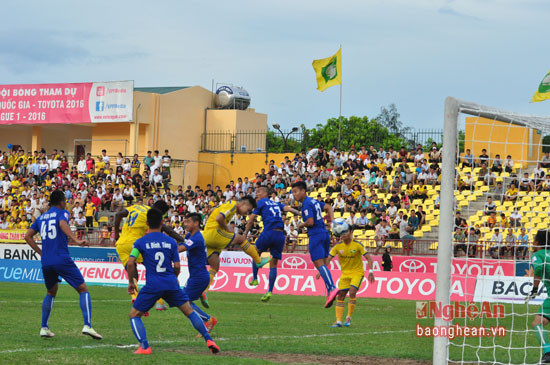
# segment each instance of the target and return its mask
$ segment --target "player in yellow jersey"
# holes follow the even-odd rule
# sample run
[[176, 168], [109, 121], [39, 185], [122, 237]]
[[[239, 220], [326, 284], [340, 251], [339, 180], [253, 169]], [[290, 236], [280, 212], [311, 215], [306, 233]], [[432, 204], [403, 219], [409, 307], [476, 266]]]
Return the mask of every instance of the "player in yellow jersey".
[[[352, 239], [353, 231], [351, 227], [348, 231], [341, 234], [341, 242], [335, 245], [331, 250], [329, 254], [329, 262], [337, 255], [339, 258], [341, 269], [341, 275], [338, 286], [339, 291], [337, 296], [336, 311], [336, 321], [331, 327], [335, 328], [344, 326], [349, 327], [356, 304], [356, 296], [366, 272], [363, 266], [362, 255], [367, 258], [369, 272], [367, 276], [370, 283], [373, 283], [375, 279], [371, 270], [373, 266], [371, 257], [361, 243]], [[344, 324], [342, 324], [345, 302], [345, 297], [349, 291], [348, 312]]]
[[[136, 204], [118, 212], [115, 216], [114, 230], [115, 236], [117, 253], [126, 271], [128, 272], [127, 263], [129, 258], [135, 241], [143, 237], [146, 233], [148, 229], [147, 220], [147, 212], [151, 207], [141, 204]], [[184, 238], [179, 235], [166, 225], [162, 225], [162, 231], [178, 241], [179, 242], [184, 242]], [[168, 204], [163, 200], [159, 200], [152, 205], [164, 214], [169, 210]], [[157, 306], [157, 310], [162, 310], [167, 309], [161, 299]], [[122, 233], [120, 233], [120, 223], [126, 216], [126, 220], [122, 228]], [[136, 273], [135, 279], [137, 288], [138, 275], [137, 277], [137, 264], [133, 272]], [[133, 301], [137, 295], [137, 291], [132, 297]], [[141, 256], [136, 262], [142, 263]]]
[[[249, 243], [245, 236], [231, 232], [227, 226], [236, 213], [244, 216], [249, 214], [256, 206], [256, 200], [250, 196], [245, 196], [238, 201], [230, 201], [223, 204], [214, 210], [207, 220], [203, 234], [207, 250], [208, 263], [210, 267], [209, 271], [210, 277], [210, 285], [212, 281], [219, 269], [220, 263], [220, 255], [223, 249], [231, 245], [240, 245], [243, 251], [250, 256], [258, 267], [264, 266], [271, 259], [267, 258], [261, 259], [255, 246]], [[208, 309], [208, 303], [204, 293], [200, 300], [204, 306]]]

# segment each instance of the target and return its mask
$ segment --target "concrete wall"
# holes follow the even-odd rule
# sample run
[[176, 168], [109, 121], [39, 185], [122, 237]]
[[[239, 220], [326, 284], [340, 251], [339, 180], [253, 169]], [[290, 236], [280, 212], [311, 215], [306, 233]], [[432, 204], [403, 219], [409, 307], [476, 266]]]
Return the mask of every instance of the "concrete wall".
[[21, 145], [25, 151], [31, 150], [32, 136], [32, 127], [29, 125], [4, 125], [0, 127], [0, 150], [4, 151], [8, 150], [8, 144], [17, 145]]
[[66, 155], [71, 156], [75, 153], [74, 148], [74, 143], [75, 139], [92, 139], [92, 126], [76, 125], [71, 125], [68, 129], [67, 125], [45, 125], [41, 127], [41, 142], [40, 146], [45, 148], [48, 153], [55, 149], [63, 149]]
[[[201, 163], [195, 164], [200, 167], [196, 185], [205, 186], [209, 184], [224, 186], [231, 180], [236, 181], [238, 177], [252, 179], [256, 172], [260, 172], [261, 168], [265, 168], [267, 171], [269, 161], [273, 159], [277, 165], [284, 160], [285, 156], [293, 157], [293, 154], [281, 153], [271, 153], [267, 155], [267, 159], [265, 153], [251, 153], [235, 154], [232, 156], [228, 153], [200, 153], [199, 156]], [[185, 183], [195, 185], [190, 181]]]
[[541, 140], [542, 142], [542, 134], [538, 130], [484, 118], [472, 117], [466, 117], [465, 140], [465, 149], [470, 149], [476, 157], [480, 155], [482, 149], [486, 149], [489, 156], [493, 159], [497, 153], [504, 159], [507, 155], [511, 155], [515, 163], [522, 163], [523, 166], [536, 163], [542, 153]]
[[[91, 150], [92, 156], [96, 156], [100, 155], [102, 149], [106, 149], [108, 155], [114, 156], [119, 152], [125, 153], [126, 148], [126, 154], [131, 155], [133, 151], [130, 148], [130, 128], [134, 125], [127, 122], [122, 122], [120, 123], [108, 123], [94, 124], [92, 128], [92, 139]], [[91, 152], [87, 150], [86, 153]]]
[[[205, 109], [210, 106], [212, 96], [211, 92], [201, 87], [192, 87], [174, 92], [161, 95], [160, 104], [161, 108], [159, 121], [157, 125], [157, 140], [153, 142], [154, 147], [163, 153], [164, 149], [169, 149], [170, 154], [174, 159], [197, 160], [201, 144], [201, 137], [204, 127]], [[199, 167], [195, 164], [190, 164], [185, 173], [185, 181], [196, 181]], [[172, 170], [172, 181], [177, 185], [182, 183], [184, 179], [183, 174], [183, 168]]]

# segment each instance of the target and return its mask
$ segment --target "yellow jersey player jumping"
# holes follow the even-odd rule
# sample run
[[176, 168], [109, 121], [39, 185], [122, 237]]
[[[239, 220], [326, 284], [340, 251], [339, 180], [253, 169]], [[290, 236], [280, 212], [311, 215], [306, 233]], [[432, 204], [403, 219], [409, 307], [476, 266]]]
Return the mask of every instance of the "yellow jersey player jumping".
[[[207, 256], [209, 267], [210, 281], [210, 285], [219, 269], [220, 263], [220, 255], [223, 249], [231, 245], [240, 245], [243, 251], [252, 258], [257, 267], [261, 267], [271, 260], [267, 257], [262, 260], [255, 246], [248, 242], [245, 236], [232, 232], [227, 226], [236, 213], [244, 216], [249, 214], [256, 206], [256, 201], [250, 196], [245, 196], [238, 201], [229, 201], [216, 208], [209, 217], [206, 223], [203, 234], [207, 250]], [[204, 293], [200, 300], [204, 306], [208, 309], [208, 303]]]
[[[336, 311], [336, 321], [331, 327], [333, 328], [345, 326], [347, 327], [351, 326], [351, 320], [356, 304], [356, 296], [366, 272], [364, 271], [362, 257], [365, 256], [368, 262], [369, 272], [367, 276], [370, 283], [373, 283], [375, 279], [371, 270], [373, 266], [371, 257], [361, 243], [352, 239], [353, 230], [350, 228], [342, 233], [340, 237], [342, 241], [334, 246], [329, 253], [329, 262], [337, 255], [339, 258], [341, 269], [341, 275], [338, 286], [339, 291], [337, 296]], [[348, 311], [346, 319], [344, 324], [342, 324], [346, 296], [349, 291]]]
[[[135, 241], [145, 236], [148, 229], [147, 220], [147, 213], [151, 207], [141, 204], [136, 204], [118, 212], [115, 216], [114, 228], [116, 244], [116, 251], [126, 271], [128, 272], [127, 264]], [[179, 242], [183, 242], [184, 238], [179, 235], [167, 226], [163, 225], [162, 230], [170, 236]], [[163, 200], [159, 200], [152, 205], [164, 214], [169, 210], [168, 204]], [[162, 310], [167, 309], [161, 299], [157, 305], [157, 310]], [[136, 270], [132, 270], [135, 274], [136, 289], [138, 278], [137, 264], [134, 264]], [[120, 233], [120, 223], [126, 216], [126, 220], [122, 228], [122, 233]], [[136, 300], [137, 292], [132, 295], [132, 300]], [[137, 263], [142, 263], [143, 261], [141, 257], [137, 259]]]

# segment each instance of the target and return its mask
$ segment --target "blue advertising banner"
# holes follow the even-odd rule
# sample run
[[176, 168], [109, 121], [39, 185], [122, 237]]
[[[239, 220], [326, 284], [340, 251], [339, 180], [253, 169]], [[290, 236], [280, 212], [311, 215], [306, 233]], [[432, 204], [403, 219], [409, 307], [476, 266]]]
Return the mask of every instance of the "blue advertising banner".
[[0, 281], [5, 282], [35, 283], [43, 283], [42, 267], [40, 261], [18, 260], [0, 259]]

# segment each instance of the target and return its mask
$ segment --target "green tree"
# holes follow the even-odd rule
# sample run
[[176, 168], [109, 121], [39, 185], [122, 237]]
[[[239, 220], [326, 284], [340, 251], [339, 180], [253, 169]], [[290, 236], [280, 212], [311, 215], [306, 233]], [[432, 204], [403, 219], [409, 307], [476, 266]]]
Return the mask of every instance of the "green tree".
[[375, 119], [379, 124], [388, 129], [391, 133], [396, 135], [399, 137], [403, 137], [404, 134], [410, 131], [410, 127], [404, 127], [402, 122], [400, 120], [400, 113], [398, 113], [396, 105], [392, 103], [387, 107], [381, 107], [380, 113]]
[[[381, 125], [374, 119], [370, 119], [367, 117], [360, 117], [352, 116], [348, 118], [343, 117], [341, 123], [341, 149], [348, 149], [352, 146], [356, 147], [374, 145], [378, 147], [380, 146], [386, 149], [390, 147], [396, 147], [405, 143], [404, 139], [390, 133], [387, 128]], [[309, 147], [322, 145], [326, 148], [330, 148], [337, 146], [338, 140], [339, 122], [338, 118], [330, 118], [325, 125], [319, 123], [316, 127], [309, 130], [309, 139], [308, 141]]]

